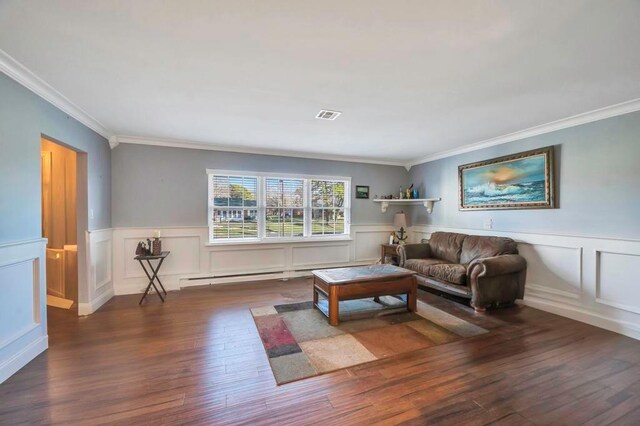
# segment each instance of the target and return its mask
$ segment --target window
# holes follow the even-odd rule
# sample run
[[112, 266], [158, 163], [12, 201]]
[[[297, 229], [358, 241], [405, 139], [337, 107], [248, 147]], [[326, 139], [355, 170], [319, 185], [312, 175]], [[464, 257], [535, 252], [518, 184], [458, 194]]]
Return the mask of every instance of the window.
[[313, 235], [332, 235], [344, 233], [345, 211], [345, 182], [341, 181], [321, 180], [311, 179], [311, 212], [312, 218], [311, 222]]
[[212, 210], [210, 228], [212, 239], [247, 238], [258, 238], [258, 208], [257, 204], [258, 184], [258, 179], [254, 177], [232, 176], [216, 175], [211, 177], [210, 204]]
[[265, 179], [266, 195], [266, 215], [265, 217], [266, 229], [265, 237], [297, 237], [304, 236], [304, 180], [287, 178], [268, 177]]
[[337, 237], [349, 234], [349, 225], [350, 178], [336, 177], [301, 176], [253, 173], [240, 173], [208, 170], [209, 188], [209, 218], [210, 240], [216, 242], [249, 240], [270, 241], [296, 239]]

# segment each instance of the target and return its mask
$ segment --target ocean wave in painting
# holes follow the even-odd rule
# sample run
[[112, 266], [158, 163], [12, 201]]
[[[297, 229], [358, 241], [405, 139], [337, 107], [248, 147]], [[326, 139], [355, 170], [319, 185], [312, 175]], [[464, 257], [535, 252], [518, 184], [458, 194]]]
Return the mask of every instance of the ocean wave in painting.
[[476, 205], [499, 204], [517, 203], [540, 202], [545, 202], [545, 182], [544, 181], [538, 181], [522, 183], [501, 184], [489, 183], [466, 188], [464, 190], [465, 200], [465, 204], [471, 206]]

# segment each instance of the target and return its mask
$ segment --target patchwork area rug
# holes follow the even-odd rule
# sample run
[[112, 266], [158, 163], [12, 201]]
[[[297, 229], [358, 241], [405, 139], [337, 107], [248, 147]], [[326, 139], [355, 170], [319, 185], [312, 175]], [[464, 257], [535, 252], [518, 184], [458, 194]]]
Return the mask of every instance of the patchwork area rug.
[[[418, 302], [418, 313], [400, 312], [391, 313], [387, 310], [380, 310], [380, 304], [369, 299], [340, 302], [340, 324], [335, 327], [329, 325], [326, 316], [309, 302], [268, 306], [251, 309], [252, 314], [267, 354], [276, 381], [279, 385], [392, 356], [454, 341], [489, 332], [483, 328], [422, 302]], [[347, 320], [350, 316], [355, 318], [367, 314], [366, 318]]]

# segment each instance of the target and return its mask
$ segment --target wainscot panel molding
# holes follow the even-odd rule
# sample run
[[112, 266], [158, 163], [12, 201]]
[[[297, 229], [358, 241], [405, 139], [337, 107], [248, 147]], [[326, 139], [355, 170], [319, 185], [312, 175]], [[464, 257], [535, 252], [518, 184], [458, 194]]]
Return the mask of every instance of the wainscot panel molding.
[[133, 260], [137, 242], [151, 237], [154, 229], [161, 229], [163, 249], [171, 251], [160, 271], [160, 279], [167, 290], [178, 290], [184, 287], [212, 284], [237, 283], [276, 278], [284, 279], [308, 275], [311, 269], [371, 264], [379, 260], [380, 244], [386, 242], [393, 227], [386, 224], [350, 225], [350, 240], [303, 241], [292, 242], [221, 244], [208, 244], [208, 227], [117, 228], [113, 229], [113, 288], [116, 295], [141, 293], [149, 282], [137, 261]]
[[78, 304], [78, 315], [88, 315], [93, 313], [114, 296], [113, 277], [113, 229], [104, 229], [102, 230], [90, 231], [86, 233], [86, 245], [88, 248], [86, 255], [87, 273], [87, 289], [88, 295], [86, 302], [80, 301]]
[[491, 235], [509, 237], [517, 241], [521, 255], [526, 258], [528, 264], [526, 289], [523, 304], [636, 338], [640, 340], [640, 288], [636, 284], [635, 276], [640, 268], [640, 241], [574, 236], [508, 232], [423, 225], [416, 225], [409, 228], [410, 240], [414, 242], [429, 238], [432, 233], [438, 231], [455, 232], [479, 235]]
[[35, 239], [26, 241], [13, 242], [0, 245], [0, 291], [2, 295], [0, 299], [0, 384], [8, 378], [42, 352], [48, 348], [46, 305], [46, 284], [45, 259], [46, 239]]

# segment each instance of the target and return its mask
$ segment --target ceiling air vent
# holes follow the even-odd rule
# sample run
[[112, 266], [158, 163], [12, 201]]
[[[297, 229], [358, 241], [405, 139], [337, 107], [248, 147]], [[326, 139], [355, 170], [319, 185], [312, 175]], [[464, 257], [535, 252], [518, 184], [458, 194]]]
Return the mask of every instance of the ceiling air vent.
[[330, 120], [334, 120], [339, 116], [341, 115], [341, 112], [326, 110], [321, 110], [316, 116], [317, 119]]

